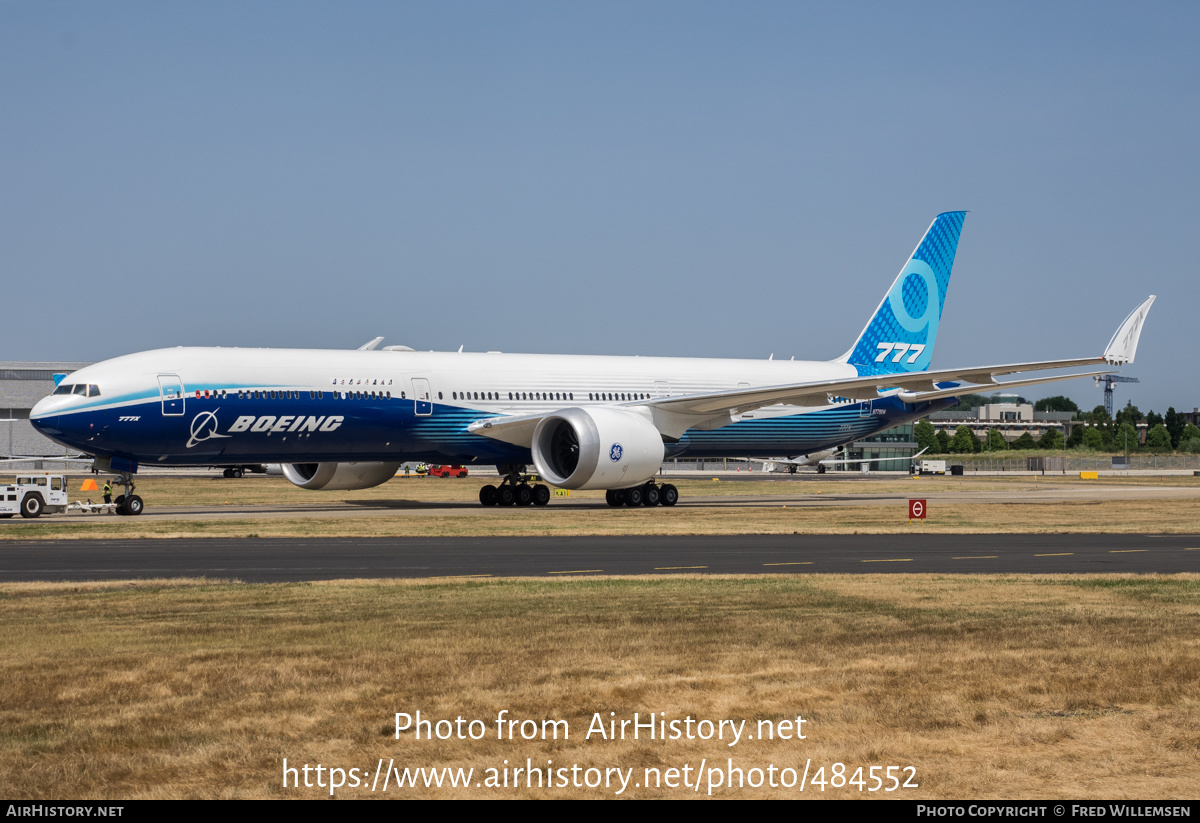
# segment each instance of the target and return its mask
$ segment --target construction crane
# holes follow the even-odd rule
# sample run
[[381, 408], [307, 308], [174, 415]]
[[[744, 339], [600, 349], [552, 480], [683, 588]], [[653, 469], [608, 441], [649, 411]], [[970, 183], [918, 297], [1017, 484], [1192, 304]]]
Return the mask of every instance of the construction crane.
[[1114, 411], [1113, 406], [1113, 396], [1114, 384], [1118, 382], [1127, 383], [1136, 383], [1140, 382], [1138, 378], [1127, 377], [1114, 374], [1107, 374], [1094, 377], [1095, 384], [1098, 388], [1103, 381], [1104, 387], [1104, 406], [1109, 419], [1113, 418]]

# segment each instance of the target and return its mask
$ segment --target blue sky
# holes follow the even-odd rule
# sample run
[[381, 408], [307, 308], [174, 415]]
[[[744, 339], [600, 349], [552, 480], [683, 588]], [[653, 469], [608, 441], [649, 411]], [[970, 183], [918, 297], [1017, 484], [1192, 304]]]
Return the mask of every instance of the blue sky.
[[[607, 3], [0, 2], [0, 252], [4, 289], [4, 359], [96, 359], [167, 345], [214, 345], [353, 348], [377, 335], [415, 348], [828, 359], [848, 348], [936, 212], [969, 209], [933, 363], [945, 367], [1096, 354], [1126, 314], [1149, 293], [1158, 293], [1132, 374], [1143, 382], [1116, 390], [1145, 410], [1200, 406], [1200, 373], [1187, 354], [1195, 327], [1200, 125], [1200, 6], [1194, 3]], [[1100, 390], [1081, 380], [1027, 395], [1067, 393], [1088, 408], [1103, 401]]]

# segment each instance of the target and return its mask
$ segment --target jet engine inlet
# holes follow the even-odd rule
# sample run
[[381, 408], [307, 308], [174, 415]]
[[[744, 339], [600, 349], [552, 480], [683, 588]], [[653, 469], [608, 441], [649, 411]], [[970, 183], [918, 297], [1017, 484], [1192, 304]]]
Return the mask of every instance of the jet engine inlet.
[[551, 485], [571, 489], [604, 489], [625, 488], [643, 484], [657, 473], [664, 456], [664, 446], [659, 430], [645, 417], [628, 409], [601, 408], [567, 408], [544, 418], [535, 429], [532, 444], [532, 457], [539, 473]]

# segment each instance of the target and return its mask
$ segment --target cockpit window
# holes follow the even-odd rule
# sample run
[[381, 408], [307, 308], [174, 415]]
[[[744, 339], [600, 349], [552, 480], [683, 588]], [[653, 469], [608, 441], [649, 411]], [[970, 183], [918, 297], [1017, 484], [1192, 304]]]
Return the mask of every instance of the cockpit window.
[[98, 397], [101, 393], [98, 384], [71, 384], [61, 383], [53, 390], [52, 395], [71, 395], [71, 394], [89, 397]]

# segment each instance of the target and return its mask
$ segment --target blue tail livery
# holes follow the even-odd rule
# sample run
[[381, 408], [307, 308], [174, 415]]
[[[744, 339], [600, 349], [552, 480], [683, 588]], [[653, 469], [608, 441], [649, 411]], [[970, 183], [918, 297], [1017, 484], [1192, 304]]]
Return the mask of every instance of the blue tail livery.
[[958, 242], [966, 212], [960, 211], [938, 214], [850, 351], [840, 359], [856, 367], [860, 375], [926, 371], [930, 365], [938, 326], [944, 305]]

